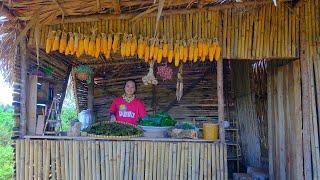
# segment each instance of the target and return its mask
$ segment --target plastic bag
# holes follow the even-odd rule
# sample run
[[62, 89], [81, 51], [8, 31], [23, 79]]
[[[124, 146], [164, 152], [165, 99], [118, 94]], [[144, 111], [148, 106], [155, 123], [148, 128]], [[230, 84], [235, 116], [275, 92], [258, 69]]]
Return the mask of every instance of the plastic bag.
[[81, 121], [81, 130], [88, 128], [92, 123], [92, 119], [91, 112], [90, 110], [82, 110], [78, 115], [78, 119], [80, 123]]

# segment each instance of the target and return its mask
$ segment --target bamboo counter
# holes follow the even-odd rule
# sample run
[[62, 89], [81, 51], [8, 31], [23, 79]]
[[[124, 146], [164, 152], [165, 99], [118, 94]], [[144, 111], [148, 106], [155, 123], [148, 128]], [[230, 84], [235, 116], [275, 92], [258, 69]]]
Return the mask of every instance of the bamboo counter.
[[227, 159], [226, 144], [216, 141], [177, 139], [169, 139], [165, 138], [157, 139], [142, 138], [114, 139], [104, 139], [90, 137], [38, 136], [25, 136], [25, 139], [20, 139], [16, 140], [16, 147], [17, 179], [51, 179], [113, 179], [127, 180], [136, 179], [193, 179], [227, 179]]

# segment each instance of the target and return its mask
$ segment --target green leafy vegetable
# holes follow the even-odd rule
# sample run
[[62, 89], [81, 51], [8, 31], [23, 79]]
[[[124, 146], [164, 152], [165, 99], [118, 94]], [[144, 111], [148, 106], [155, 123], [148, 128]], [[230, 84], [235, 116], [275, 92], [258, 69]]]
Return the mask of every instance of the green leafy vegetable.
[[111, 123], [107, 123], [95, 125], [93, 126], [89, 129], [85, 129], [84, 131], [91, 134], [101, 135], [110, 136], [125, 136], [138, 135], [143, 133], [142, 130], [135, 127], [131, 125], [121, 123], [113, 122]]
[[178, 122], [174, 119], [168, 114], [166, 113], [160, 112], [153, 116], [149, 115], [144, 118], [139, 120], [139, 125], [146, 126], [161, 126], [159, 127], [173, 126]]

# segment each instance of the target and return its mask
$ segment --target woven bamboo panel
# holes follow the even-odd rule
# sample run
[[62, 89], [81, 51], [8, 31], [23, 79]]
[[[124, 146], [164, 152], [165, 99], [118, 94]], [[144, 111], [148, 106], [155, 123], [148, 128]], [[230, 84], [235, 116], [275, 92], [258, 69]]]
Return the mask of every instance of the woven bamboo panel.
[[16, 154], [16, 169], [17, 179], [49, 179], [50, 176], [53, 179], [120, 179], [162, 179], [166, 178], [171, 179], [227, 179], [226, 145], [219, 143], [178, 142], [137, 141], [87, 141], [65, 140], [17, 140]]

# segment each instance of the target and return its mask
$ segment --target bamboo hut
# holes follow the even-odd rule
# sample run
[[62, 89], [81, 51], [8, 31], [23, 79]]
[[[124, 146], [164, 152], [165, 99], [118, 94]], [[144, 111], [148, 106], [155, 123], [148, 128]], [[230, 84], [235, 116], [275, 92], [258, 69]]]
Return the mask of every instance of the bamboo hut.
[[[14, 179], [232, 179], [232, 173], [247, 172], [247, 167], [266, 168], [269, 179], [320, 179], [320, 152], [319, 148], [320, 122], [320, 0], [259, 0], [173, 1], [169, 0], [149, 1], [102, 0], [60, 1], [34, 0], [30, 1], [2, 0], [0, 15], [0, 64], [7, 81], [13, 84], [14, 127], [12, 136], [14, 143]], [[70, 75], [74, 91], [78, 113], [89, 108], [92, 112], [92, 117], [96, 122], [109, 121], [107, 110], [113, 98], [120, 95], [124, 80], [135, 79], [139, 86], [138, 95], [145, 103], [148, 113], [162, 111], [170, 113], [176, 120], [201, 123], [215, 119], [219, 125], [219, 139], [215, 141], [202, 139], [142, 138], [109, 138], [78, 136], [74, 137], [53, 134], [44, 136], [42, 131], [47, 115], [47, 108], [54, 102], [60, 102], [52, 106], [56, 113], [61, 110]], [[142, 79], [148, 72], [152, 60], [156, 62], [154, 66], [170, 66], [173, 70], [173, 79], [164, 81], [159, 80], [158, 85], [143, 85]], [[125, 51], [131, 49], [130, 42], [146, 42], [144, 50], [155, 46], [162, 51], [167, 44], [172, 55], [151, 57], [144, 52], [139, 55], [139, 47], [132, 53]], [[88, 83], [78, 78], [76, 68], [80, 65], [86, 65], [93, 69], [93, 74]], [[183, 70], [183, 96], [177, 99], [177, 74]], [[81, 52], [79, 41], [87, 41], [88, 45]], [[234, 178], [255, 176], [251, 174], [234, 174]], [[184, 56], [184, 48], [189, 53], [193, 47], [197, 49]], [[113, 41], [110, 45], [106, 45], [109, 35]], [[230, 123], [230, 127], [224, 128], [225, 119]], [[50, 78], [42, 74], [50, 73]], [[40, 90], [38, 84], [43, 84]], [[115, 45], [116, 38], [120, 38]]]

